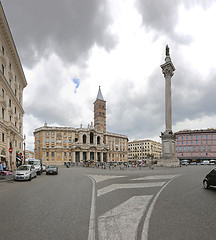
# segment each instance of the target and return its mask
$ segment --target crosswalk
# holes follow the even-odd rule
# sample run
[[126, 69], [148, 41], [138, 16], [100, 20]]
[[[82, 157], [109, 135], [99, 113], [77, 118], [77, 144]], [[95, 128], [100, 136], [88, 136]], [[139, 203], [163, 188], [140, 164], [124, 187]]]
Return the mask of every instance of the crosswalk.
[[[92, 179], [93, 183], [94, 192], [92, 192], [93, 196], [92, 201], [92, 209], [90, 219], [89, 233], [88, 240], [93, 240], [97, 239], [102, 240], [133, 240], [137, 239], [137, 233], [140, 222], [144, 215], [146, 216], [144, 222], [141, 240], [148, 240], [148, 230], [150, 218], [155, 204], [157, 199], [162, 191], [171, 180], [181, 175], [158, 175], [146, 176], [141, 178], [137, 178], [129, 179], [129, 183], [118, 183], [111, 184], [100, 189], [96, 190], [96, 185], [100, 182], [112, 179], [117, 181], [122, 178], [127, 176], [101, 175], [90, 175], [89, 177]], [[102, 214], [96, 217], [96, 199], [100, 200], [100, 197], [112, 192], [117, 194], [123, 189], [146, 189], [149, 188], [159, 188], [158, 192], [155, 196], [151, 194], [139, 196], [134, 196], [128, 199], [122, 203], [109, 210]], [[98, 238], [95, 235], [97, 225]]]

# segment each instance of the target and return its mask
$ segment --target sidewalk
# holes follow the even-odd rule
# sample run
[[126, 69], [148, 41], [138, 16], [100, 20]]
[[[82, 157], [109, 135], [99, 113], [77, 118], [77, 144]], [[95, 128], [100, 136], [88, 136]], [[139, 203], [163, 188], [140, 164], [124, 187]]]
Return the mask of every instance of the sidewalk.
[[13, 181], [13, 174], [11, 175], [0, 175], [0, 183], [3, 182], [8, 182]]

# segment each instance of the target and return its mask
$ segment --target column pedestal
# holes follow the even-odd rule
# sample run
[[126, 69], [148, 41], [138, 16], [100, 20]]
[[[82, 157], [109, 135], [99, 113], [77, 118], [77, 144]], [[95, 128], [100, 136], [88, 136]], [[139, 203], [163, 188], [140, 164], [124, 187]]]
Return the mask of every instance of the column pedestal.
[[175, 141], [176, 137], [175, 136], [172, 132], [173, 131], [165, 131], [163, 134], [162, 132], [160, 137], [162, 140], [162, 154], [160, 159], [158, 160], [157, 165], [157, 166], [172, 167], [178, 167], [180, 166], [178, 158], [176, 156], [176, 150]]

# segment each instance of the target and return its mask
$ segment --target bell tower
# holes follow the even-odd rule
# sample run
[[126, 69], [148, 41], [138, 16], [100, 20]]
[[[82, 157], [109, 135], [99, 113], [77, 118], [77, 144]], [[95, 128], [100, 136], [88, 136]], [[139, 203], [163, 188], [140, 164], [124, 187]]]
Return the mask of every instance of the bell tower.
[[98, 132], [99, 131], [105, 133], [106, 131], [106, 101], [104, 101], [103, 96], [101, 92], [100, 86], [99, 85], [99, 89], [97, 97], [94, 103], [94, 126]]

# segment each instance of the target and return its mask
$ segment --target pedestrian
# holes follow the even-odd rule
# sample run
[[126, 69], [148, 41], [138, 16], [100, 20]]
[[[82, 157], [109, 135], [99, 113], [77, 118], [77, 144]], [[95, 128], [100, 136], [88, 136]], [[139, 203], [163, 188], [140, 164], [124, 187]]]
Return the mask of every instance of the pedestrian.
[[1, 161], [0, 163], [0, 172], [4, 171], [3, 170], [3, 165]]
[[4, 160], [3, 163], [3, 170], [6, 171], [6, 164]]

